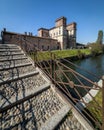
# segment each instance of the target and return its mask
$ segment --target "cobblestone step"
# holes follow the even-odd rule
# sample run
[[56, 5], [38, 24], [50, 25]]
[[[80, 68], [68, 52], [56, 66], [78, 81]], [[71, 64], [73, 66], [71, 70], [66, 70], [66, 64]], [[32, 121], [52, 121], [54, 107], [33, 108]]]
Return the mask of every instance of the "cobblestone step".
[[[54, 92], [52, 88], [46, 89], [48, 90], [43, 91], [37, 95], [32, 98], [28, 100], [23, 103], [19, 104], [18, 105], [13, 107], [5, 112], [1, 113], [1, 121], [0, 119], [1, 124], [0, 128], [4, 130], [8, 129], [12, 129], [10, 130], [17, 129], [26, 129], [30, 130], [34, 129], [41, 130], [51, 130], [53, 129], [55, 124], [54, 124], [59, 118], [60, 120], [60, 116], [65, 115], [62, 113], [66, 113], [69, 108], [65, 102], [61, 99], [57, 93]], [[47, 126], [48, 123], [50, 123], [51, 124]], [[46, 126], [48, 127], [45, 127]]]
[[19, 47], [15, 45], [7, 44], [3, 45], [5, 44], [0, 44], [0, 49], [18, 49]]
[[[25, 97], [39, 91], [40, 90], [42, 90], [48, 86], [49, 86], [50, 83], [47, 82], [46, 79], [43, 78], [41, 74], [39, 74], [39, 71], [35, 69], [35, 70], [33, 73], [31, 70], [31, 73], [20, 74], [19, 76], [16, 75], [11, 78], [9, 77], [10, 78], [6, 78], [2, 80], [0, 80], [0, 106], [1, 108], [4, 107]], [[30, 70], [30, 67], [29, 68]]]
[[35, 69], [34, 65], [33, 67], [31, 63], [27, 63], [26, 65], [22, 64], [15, 67], [11, 67], [9, 70], [9, 68], [5, 68], [5, 71], [4, 69], [0, 70], [0, 81], [4, 81], [6, 79], [7, 80], [16, 76], [19, 77], [22, 75], [20, 74], [24, 74], [29, 72], [33, 72]]
[[15, 51], [15, 52], [6, 51], [4, 52], [0, 52], [0, 57], [5, 56], [6, 56], [19, 55], [24, 55], [24, 53], [20, 51], [19, 52]]
[[[41, 75], [35, 75], [37, 76], [33, 76], [31, 77], [25, 78], [12, 82], [11, 82], [8, 84], [1, 85], [0, 92], [1, 93], [0, 96], [0, 108], [4, 108], [6, 106], [10, 105], [10, 104], [15, 102], [28, 96], [38, 92], [41, 91], [42, 91], [50, 86], [50, 84], [45, 81], [46, 80], [42, 78]], [[34, 82], [33, 80], [34, 78]]]
[[10, 53], [6, 54], [2, 54], [4, 53], [0, 54], [0, 58], [5, 57], [3, 56], [7, 57], [11, 56], [11, 57], [15, 56], [24, 55], [24, 53], [20, 52], [22, 53], [16, 53], [18, 52], [11, 54]]
[[17, 75], [13, 77], [8, 78], [10, 79], [6, 78], [1, 81], [0, 79], [0, 85], [4, 85], [6, 83], [10, 83], [11, 81], [15, 81], [21, 79], [22, 78], [26, 78], [27, 76], [27, 78], [34, 75], [38, 74], [39, 73], [36, 69], [36, 71], [30, 72], [23, 74], [22, 74], [18, 76]]
[[24, 55], [25, 56], [21, 57], [10, 58], [6, 59], [8, 58], [1, 59], [0, 57], [0, 62], [11, 61], [12, 61], [16, 60], [14, 61], [19, 60], [26, 59], [28, 58]]
[[24, 54], [20, 54], [18, 55], [12, 55], [4, 56], [0, 56], [0, 61], [3, 60], [10, 60], [18, 58], [22, 58], [26, 56]]
[[3, 52], [20, 52], [22, 51], [18, 48], [16, 49], [0, 49], [0, 53]]
[[[29, 62], [27, 63], [23, 63], [15, 64], [15, 67], [14, 66], [14, 65], [9, 66], [5, 66], [5, 69], [0, 68], [0, 71], [10, 70], [11, 69], [21, 67], [29, 66], [33, 64]], [[33, 66], [32, 67], [35, 69]]]
[[30, 63], [27, 57], [23, 57], [25, 58], [20, 58], [9, 60], [4, 60], [0, 61], [0, 69], [4, 69], [10, 67], [15, 67], [20, 64], [24, 64], [22, 63], [26, 64], [24, 63]]

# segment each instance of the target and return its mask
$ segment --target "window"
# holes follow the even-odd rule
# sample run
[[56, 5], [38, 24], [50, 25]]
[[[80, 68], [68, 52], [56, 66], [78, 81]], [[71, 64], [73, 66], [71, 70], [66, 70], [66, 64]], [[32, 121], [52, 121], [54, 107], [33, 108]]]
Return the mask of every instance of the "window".
[[59, 29], [59, 34], [61, 34], [61, 31]]
[[49, 50], [49, 46], [47, 46], [47, 50]]
[[42, 45], [42, 49], [44, 49], [44, 45]]
[[59, 49], [59, 46], [57, 46], [57, 49]]

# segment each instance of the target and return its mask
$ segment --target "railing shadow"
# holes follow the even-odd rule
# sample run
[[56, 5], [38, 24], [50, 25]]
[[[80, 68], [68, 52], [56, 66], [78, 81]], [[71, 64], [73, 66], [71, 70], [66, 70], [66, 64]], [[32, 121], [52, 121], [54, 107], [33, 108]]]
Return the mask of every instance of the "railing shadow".
[[[20, 104], [22, 105], [19, 104], [12, 108], [10, 109], [12, 110], [6, 110], [6, 111], [2, 113], [1, 122], [1, 127], [0, 125], [1, 129], [0, 127], [1, 130], [12, 129], [10, 130], [15, 129], [20, 129], [24, 130], [22, 129], [26, 130], [31, 129], [38, 130], [37, 125], [36, 119], [33, 108], [34, 108], [32, 105], [31, 101], [29, 99], [28, 102], [27, 100], [25, 104], [24, 102], [22, 103]], [[3, 127], [3, 124], [5, 124], [5, 127]]]

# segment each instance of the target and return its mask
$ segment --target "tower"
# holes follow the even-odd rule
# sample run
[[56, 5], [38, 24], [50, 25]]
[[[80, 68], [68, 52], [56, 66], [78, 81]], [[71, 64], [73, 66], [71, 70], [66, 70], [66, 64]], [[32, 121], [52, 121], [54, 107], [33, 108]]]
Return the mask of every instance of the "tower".
[[56, 23], [56, 27], [62, 26], [66, 27], [66, 21], [67, 21], [66, 17], [61, 17], [55, 20], [57, 21], [54, 23]]
[[76, 46], [76, 28], [77, 24], [75, 22], [68, 24], [66, 28], [67, 28], [67, 30], [68, 38], [67, 36], [68, 40], [67, 44], [68, 48], [70, 47], [71, 48], [75, 48]]

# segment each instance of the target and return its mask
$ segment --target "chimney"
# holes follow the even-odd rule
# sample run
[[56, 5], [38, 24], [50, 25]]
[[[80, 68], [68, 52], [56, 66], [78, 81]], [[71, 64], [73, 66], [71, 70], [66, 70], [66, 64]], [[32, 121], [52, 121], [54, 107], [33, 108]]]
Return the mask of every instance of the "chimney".
[[25, 35], [27, 35], [27, 32], [25, 32]]
[[6, 32], [6, 28], [4, 28], [4, 32]]
[[33, 36], [32, 32], [31, 31], [31, 36]]

